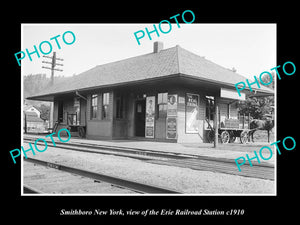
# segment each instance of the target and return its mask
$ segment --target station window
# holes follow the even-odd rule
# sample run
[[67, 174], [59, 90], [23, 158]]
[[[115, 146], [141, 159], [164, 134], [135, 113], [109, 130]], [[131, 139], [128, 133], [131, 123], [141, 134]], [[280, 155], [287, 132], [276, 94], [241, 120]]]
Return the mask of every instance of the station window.
[[109, 93], [103, 93], [102, 98], [102, 119], [108, 119], [109, 111]]
[[168, 97], [168, 93], [158, 93], [158, 117], [161, 118], [166, 118], [167, 116], [167, 109]]
[[214, 118], [215, 109], [214, 102], [215, 104], [214, 100], [214, 97], [212, 96], [206, 96], [206, 119], [211, 120], [215, 119]]
[[93, 119], [97, 118], [98, 108], [98, 96], [97, 94], [93, 94], [92, 96], [91, 105], [91, 119]]

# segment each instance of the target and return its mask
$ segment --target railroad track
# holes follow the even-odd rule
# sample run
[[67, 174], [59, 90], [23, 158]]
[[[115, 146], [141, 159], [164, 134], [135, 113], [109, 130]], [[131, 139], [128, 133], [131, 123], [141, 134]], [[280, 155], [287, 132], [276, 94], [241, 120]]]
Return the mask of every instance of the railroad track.
[[[107, 146], [103, 145], [88, 144], [70, 143], [60, 143], [56, 142], [56, 146], [53, 146], [52, 142], [48, 141], [47, 144], [52, 147], [61, 148], [68, 150], [80, 151], [99, 154], [105, 154], [144, 160], [149, 163], [187, 168], [198, 170], [216, 172], [249, 177], [259, 178], [264, 179], [274, 180], [274, 166], [268, 163], [262, 163], [252, 162], [253, 166], [251, 168], [249, 162], [244, 163], [241, 173], [237, 168], [235, 162], [231, 159], [202, 156], [190, 154], [173, 153], [160, 151], [148, 150], [141, 149], [135, 148]], [[35, 140], [28, 138], [23, 139], [28, 142]], [[37, 143], [38, 145], [41, 143]]]
[[147, 162], [149, 162], [161, 165], [177, 166], [178, 167], [189, 168], [193, 169], [198, 170], [222, 173], [241, 176], [257, 178], [272, 180], [274, 180], [274, 168], [270, 167], [261, 166], [255, 165], [253, 167], [247, 166], [243, 166], [242, 171], [238, 171], [237, 167], [236, 167], [235, 163], [230, 163], [218, 161], [211, 161], [198, 159], [194, 159], [176, 160], [172, 159], [174, 160], [168, 160], [164, 161], [160, 160], [151, 160]]
[[[165, 159], [201, 159], [211, 161], [215, 161], [226, 162], [234, 164], [236, 163], [233, 160], [233, 159], [202, 156], [191, 154], [187, 154], [170, 152], [150, 150], [141, 149], [137, 148], [123, 147], [112, 146], [93, 144], [81, 143], [62, 143], [56, 142], [56, 146], [53, 145], [51, 141], [47, 141], [48, 146], [53, 147], [60, 147], [69, 150], [88, 152], [101, 154], [105, 154], [120, 156], [127, 156], [131, 158], [144, 159], [148, 157], [151, 157], [160, 159], [164, 158]], [[274, 166], [268, 163], [258, 163], [254, 161], [251, 164], [264, 167], [270, 167], [274, 168]], [[23, 139], [27, 142], [31, 142], [31, 143], [35, 141], [35, 139], [25, 138]], [[243, 165], [249, 165], [248, 161]], [[42, 145], [44, 144], [38, 143], [36, 145]], [[136, 155], [135, 156], [130, 155]]]
[[[178, 153], [174, 153], [159, 151], [141, 149], [137, 148], [123, 147], [111, 146], [94, 144], [90, 144], [84, 143], [85, 144], [75, 143], [62, 143], [56, 142], [54, 146], [51, 141], [45, 140], [47, 141], [47, 145], [52, 147], [61, 147], [65, 149], [67, 149], [79, 151], [87, 151], [87, 150], [92, 153], [97, 153], [104, 154], [106, 153], [111, 155], [124, 156], [120, 153], [123, 153], [127, 155], [136, 155], [136, 158], [141, 159], [143, 158], [141, 156], [145, 157], [166, 158], [178, 159], [187, 158], [191, 158], [198, 157], [197, 155], [187, 154]], [[28, 142], [32, 142], [31, 143], [35, 141], [35, 139], [25, 138], [24, 137], [24, 141]], [[36, 144], [38, 145], [42, 145], [44, 144], [38, 143]]]
[[23, 184], [23, 193], [30, 194], [42, 194], [42, 191], [38, 190], [37, 189], [30, 186], [26, 185]]
[[[149, 185], [147, 184], [140, 183], [133, 181], [116, 177], [90, 171], [84, 170], [63, 165], [32, 158], [24, 158], [23, 157], [24, 161], [29, 162], [48, 167], [60, 170], [66, 172], [78, 175], [84, 177], [90, 178], [95, 180], [104, 182], [112, 184], [112, 185], [124, 188], [129, 189], [138, 193], [149, 194], [179, 194], [181, 193], [174, 190], [168, 189], [162, 187]], [[31, 188], [27, 187], [27, 191], [31, 193], [38, 193], [38, 191], [35, 191]]]

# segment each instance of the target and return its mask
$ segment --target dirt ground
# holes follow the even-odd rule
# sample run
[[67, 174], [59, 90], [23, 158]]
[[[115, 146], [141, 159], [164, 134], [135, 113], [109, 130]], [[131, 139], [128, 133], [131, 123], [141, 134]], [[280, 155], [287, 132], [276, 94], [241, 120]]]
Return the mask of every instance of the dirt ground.
[[[240, 194], [244, 195], [253, 194], [263, 194], [274, 195], [276, 188], [276, 181], [246, 177], [215, 172], [194, 170], [186, 168], [181, 168], [172, 166], [158, 165], [149, 163], [139, 160], [129, 158], [89, 153], [82, 152], [66, 151], [62, 149], [49, 147], [45, 152], [32, 156], [39, 159], [69, 166], [120, 177], [148, 184], [172, 188], [186, 194], [216, 194], [220, 195], [235, 194]], [[28, 175], [27, 171], [23, 171], [24, 176]], [[62, 183], [56, 185], [63, 185], [63, 180]], [[94, 193], [98, 195], [102, 193]]]

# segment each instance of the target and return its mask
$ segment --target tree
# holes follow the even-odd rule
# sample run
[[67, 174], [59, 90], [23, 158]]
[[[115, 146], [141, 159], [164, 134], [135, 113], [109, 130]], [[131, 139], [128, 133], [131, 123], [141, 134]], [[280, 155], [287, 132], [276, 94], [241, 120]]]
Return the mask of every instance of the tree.
[[272, 82], [268, 85], [266, 86], [272, 89], [276, 88], [275, 87], [275, 78], [276, 80], [275, 72], [273, 71], [271, 72], [272, 78], [266, 73], [263, 74], [261, 78], [263, 82], [264, 83], [266, 84], [270, 82], [271, 78], [272, 80]]
[[50, 107], [49, 103], [48, 105], [42, 103], [38, 108], [41, 112], [40, 117], [41, 119], [45, 120], [49, 120], [50, 118]]
[[250, 112], [250, 116], [254, 118], [255, 119], [263, 119], [264, 116], [271, 113], [273, 109], [272, 106], [274, 106], [274, 97], [272, 96], [268, 96], [270, 97], [254, 97], [246, 98], [246, 100], [244, 101], [240, 101], [238, 105], [240, 115], [241, 114], [243, 114], [248, 115]]
[[[239, 113], [242, 114], [248, 115], [250, 112], [250, 116], [254, 118], [255, 119], [263, 119], [263, 117], [267, 114], [271, 114], [272, 110], [273, 110], [272, 106], [274, 106], [274, 96], [269, 96], [267, 97], [254, 97], [246, 98], [246, 100], [245, 101], [241, 101], [238, 103]], [[273, 71], [271, 72], [272, 78], [267, 74], [267, 73], [263, 74], [261, 78], [262, 82], [266, 84], [270, 82], [271, 78], [273, 80], [272, 81], [269, 85], [265, 86], [274, 90], [275, 86], [275, 81], [276, 77], [274, 72]]]

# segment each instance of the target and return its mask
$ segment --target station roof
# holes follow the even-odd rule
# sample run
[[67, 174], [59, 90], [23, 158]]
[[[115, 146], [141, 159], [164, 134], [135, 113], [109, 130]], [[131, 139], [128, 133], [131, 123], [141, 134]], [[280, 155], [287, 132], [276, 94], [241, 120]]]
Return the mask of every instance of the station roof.
[[[122, 85], [139, 81], [144, 81], [163, 78], [178, 76], [186, 76], [194, 78], [201, 81], [208, 82], [222, 86], [232, 87], [235, 89], [234, 85], [239, 82], [244, 81], [247, 79], [241, 75], [193, 53], [178, 46], [166, 49], [163, 49], [158, 52], [154, 52], [118, 61], [97, 66], [87, 71], [75, 76], [71, 77], [44, 90], [38, 94], [27, 98], [33, 100], [53, 100], [53, 96], [78, 91], [90, 90], [100, 88]], [[274, 94], [273, 90], [262, 85], [260, 89], [253, 87], [251, 88], [259, 94], [266, 95], [270, 95]]]

